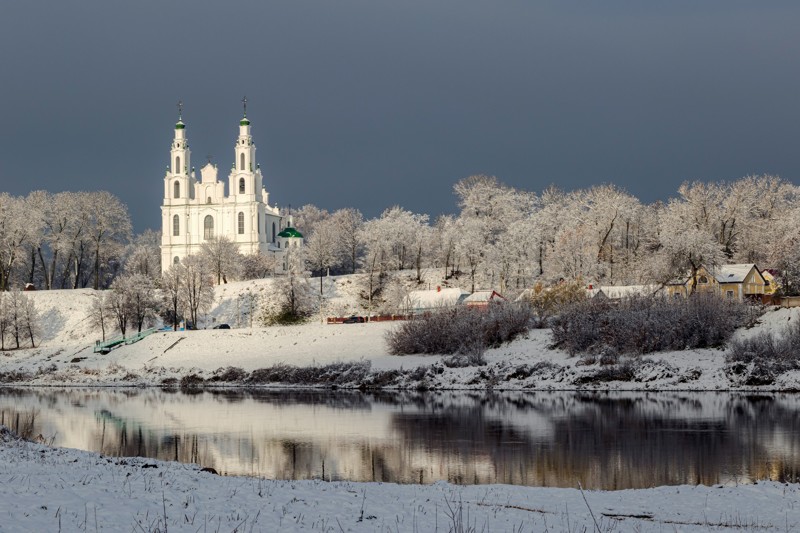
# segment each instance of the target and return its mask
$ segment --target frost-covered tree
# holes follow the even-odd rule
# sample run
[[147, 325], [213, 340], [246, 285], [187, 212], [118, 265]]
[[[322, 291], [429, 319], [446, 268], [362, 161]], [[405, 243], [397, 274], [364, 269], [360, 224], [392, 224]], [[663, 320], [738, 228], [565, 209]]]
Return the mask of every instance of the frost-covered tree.
[[271, 253], [266, 255], [258, 253], [240, 255], [239, 264], [239, 276], [242, 280], [259, 279], [265, 278], [274, 274], [275, 269], [277, 262], [275, 257]]
[[88, 238], [91, 248], [93, 276], [95, 290], [99, 289], [104, 283], [101, 279], [109, 260], [121, 257], [125, 245], [130, 239], [132, 227], [126, 206], [117, 197], [106, 191], [89, 192], [88, 205], [84, 205], [88, 219]]
[[133, 241], [128, 247], [124, 263], [124, 271], [127, 273], [144, 275], [151, 279], [157, 279], [161, 272], [160, 234], [150, 229], [135, 237]]
[[0, 291], [0, 350], [5, 350], [5, 340], [10, 330], [11, 324], [9, 317], [8, 306], [8, 297], [5, 292]]
[[264, 322], [268, 324], [289, 324], [299, 322], [310, 316], [314, 313], [319, 298], [304, 268], [305, 261], [302, 250], [290, 249], [287, 253], [286, 260], [287, 268], [286, 275], [276, 278], [273, 289], [267, 296], [263, 307], [264, 313]]
[[305, 235], [310, 235], [321, 225], [328, 223], [331, 215], [327, 210], [321, 209], [312, 204], [306, 204], [300, 208], [292, 211], [287, 210], [281, 214], [285, 217], [291, 214], [294, 227]]
[[357, 209], [348, 208], [335, 211], [331, 217], [330, 222], [334, 227], [336, 232], [337, 246], [337, 250], [344, 268], [353, 275], [356, 271], [359, 260], [363, 252], [364, 242], [360, 239], [361, 235], [360, 231], [364, 223], [363, 216]]
[[199, 316], [208, 310], [213, 302], [214, 295], [213, 278], [204, 261], [199, 256], [188, 256], [183, 261], [184, 273], [182, 286], [183, 288], [183, 297], [188, 315], [188, 318], [193, 326], [197, 327]]
[[237, 245], [227, 237], [221, 236], [217, 236], [212, 239], [204, 242], [201, 247], [200, 256], [202, 260], [216, 279], [219, 286], [222, 282], [227, 283], [229, 279], [226, 278], [235, 276], [239, 265], [241, 256]]
[[161, 298], [161, 304], [167, 321], [173, 326], [173, 330], [177, 331], [178, 325], [182, 319], [183, 315], [182, 311], [185, 303], [184, 292], [184, 281], [186, 272], [186, 268], [181, 264], [173, 265], [163, 273], [160, 280]]
[[324, 224], [316, 227], [307, 240], [304, 255], [306, 261], [311, 270], [319, 274], [319, 294], [323, 295], [323, 279], [327, 270], [336, 266], [339, 256], [337, 253], [337, 237], [335, 227], [331, 224]]
[[93, 296], [88, 318], [91, 325], [101, 330], [102, 340], [105, 341], [106, 337], [106, 329], [110, 327], [113, 319], [110, 313], [108, 298], [109, 291], [98, 291]]

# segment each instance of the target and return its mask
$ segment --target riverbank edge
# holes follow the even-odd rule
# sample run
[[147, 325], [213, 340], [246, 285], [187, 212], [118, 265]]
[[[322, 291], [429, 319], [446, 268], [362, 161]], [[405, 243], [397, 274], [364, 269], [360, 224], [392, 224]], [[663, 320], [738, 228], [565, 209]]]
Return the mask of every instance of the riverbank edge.
[[800, 485], [767, 481], [708, 486], [684, 485], [610, 491], [503, 485], [458, 485], [441, 481], [429, 485], [315, 480], [273, 480], [247, 476], [219, 476], [197, 465], [134, 457], [112, 457], [93, 452], [51, 446], [21, 439], [2, 425], [0, 434], [0, 508], [4, 525], [14, 530], [86, 529], [88, 519], [96, 529], [114, 529], [125, 523], [144, 530], [196, 531], [210, 515], [217, 530], [305, 531], [329, 524], [321, 530], [373, 531], [391, 524], [391, 530], [418, 531], [450, 527], [457, 522], [466, 528], [453, 530], [595, 530], [623, 529], [658, 532], [665, 525], [679, 525], [684, 531], [739, 531], [744, 525], [767, 531], [783, 531], [785, 523], [799, 523], [800, 511], [796, 506]]

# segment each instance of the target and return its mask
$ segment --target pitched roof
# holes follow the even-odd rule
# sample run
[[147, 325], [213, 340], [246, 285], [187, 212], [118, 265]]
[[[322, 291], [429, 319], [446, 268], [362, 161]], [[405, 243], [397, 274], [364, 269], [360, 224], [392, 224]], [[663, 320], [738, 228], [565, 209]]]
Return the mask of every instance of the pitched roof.
[[464, 303], [481, 303], [490, 301], [496, 298], [500, 299], [505, 300], [505, 298], [494, 290], [480, 290], [476, 291], [464, 299]]
[[444, 288], [440, 290], [423, 290], [411, 291], [407, 298], [408, 305], [415, 309], [433, 309], [438, 307], [453, 306], [458, 304], [470, 294], [459, 288]]
[[660, 290], [657, 286], [645, 285], [629, 285], [627, 286], [604, 286], [591, 289], [587, 289], [587, 296], [594, 297], [601, 293], [610, 299], [619, 299], [634, 296], [650, 296], [656, 293]]
[[720, 283], [742, 283], [753, 268], [760, 274], [755, 264], [731, 264], [727, 265], [723, 265], [713, 270], [712, 273], [716, 280]]

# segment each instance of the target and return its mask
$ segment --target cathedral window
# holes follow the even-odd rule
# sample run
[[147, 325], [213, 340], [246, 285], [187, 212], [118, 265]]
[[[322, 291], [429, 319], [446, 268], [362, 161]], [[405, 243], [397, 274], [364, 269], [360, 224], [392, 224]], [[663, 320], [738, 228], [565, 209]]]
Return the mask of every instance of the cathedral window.
[[180, 262], [180, 260], [178, 256], [175, 256], [173, 260], [173, 264], [176, 265], [178, 265]]
[[244, 213], [239, 211], [237, 219], [238, 230], [238, 234], [244, 234]]
[[274, 221], [272, 224], [272, 242], [274, 243], [276, 239], [276, 225]]
[[212, 202], [212, 201], [211, 197], [207, 197], [207, 201], [206, 202], [207, 204], [211, 204]]
[[179, 236], [180, 234], [180, 218], [177, 214], [173, 216], [173, 236]]
[[211, 215], [207, 215], [204, 220], [204, 239], [209, 240], [213, 239], [214, 235], [214, 220]]
[[239, 183], [239, 192], [240, 194], [244, 194], [245, 192], [245, 182], [244, 178], [240, 178]]
[[240, 170], [245, 170], [245, 155], [246, 154], [242, 153], [240, 155]]
[[176, 156], [175, 163], [175, 173], [181, 173], [181, 163], [180, 156]]
[[173, 194], [174, 198], [180, 198], [180, 185], [179, 181], [176, 180], [174, 183], [174, 187]]

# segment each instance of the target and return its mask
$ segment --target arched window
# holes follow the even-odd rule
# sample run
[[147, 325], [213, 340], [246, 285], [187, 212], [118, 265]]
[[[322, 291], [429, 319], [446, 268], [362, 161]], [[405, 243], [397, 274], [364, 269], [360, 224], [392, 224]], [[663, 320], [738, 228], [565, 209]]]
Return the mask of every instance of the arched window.
[[179, 236], [180, 234], [180, 218], [177, 214], [173, 216], [173, 236]]
[[207, 204], [211, 204], [212, 202], [212, 201], [211, 197], [207, 197], [207, 201], [206, 202]]
[[204, 220], [204, 240], [211, 240], [214, 236], [214, 220], [211, 215], [207, 215]]
[[179, 181], [176, 180], [174, 183], [174, 187], [173, 194], [174, 198], [180, 198], [180, 185]]
[[239, 211], [237, 219], [238, 230], [238, 234], [244, 234], [244, 213]]
[[281, 243], [279, 242], [277, 242], [277, 247], [280, 248], [281, 248]]
[[178, 256], [175, 256], [173, 260], [173, 264], [176, 265], [178, 265], [180, 262], [180, 260]]
[[276, 225], [274, 221], [272, 224], [272, 237], [271, 239], [273, 243], [275, 242], [276, 238]]
[[180, 156], [176, 156], [175, 163], [175, 173], [181, 174], [181, 163]]
[[240, 170], [245, 170], [245, 155], [246, 154], [242, 153], [240, 155]]
[[239, 183], [239, 192], [240, 194], [244, 194], [245, 192], [245, 180], [244, 178], [240, 178]]
[[261, 220], [260, 213], [258, 213], [257, 229], [259, 236], [260, 234], [260, 222]]

